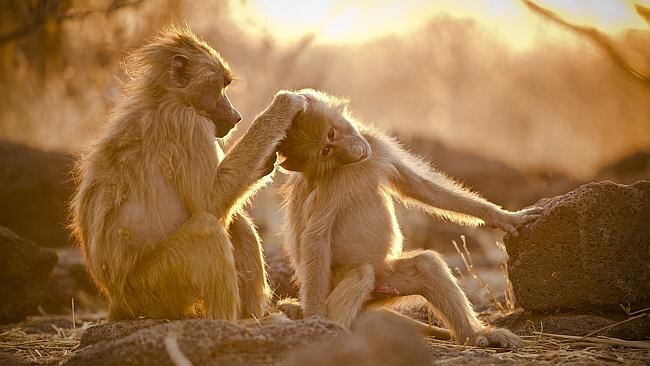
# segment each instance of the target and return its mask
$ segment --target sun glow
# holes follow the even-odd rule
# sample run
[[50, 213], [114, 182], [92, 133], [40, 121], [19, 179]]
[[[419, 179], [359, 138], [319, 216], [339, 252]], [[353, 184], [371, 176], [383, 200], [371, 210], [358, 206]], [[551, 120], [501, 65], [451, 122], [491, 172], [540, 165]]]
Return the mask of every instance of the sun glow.
[[[531, 44], [541, 32], [549, 32], [547, 28], [539, 30], [544, 21], [526, 9], [520, 0], [441, 0], [437, 1], [417, 0], [396, 1], [388, 0], [329, 0], [309, 1], [287, 0], [251, 0], [232, 3], [231, 8], [234, 16], [248, 32], [269, 35], [280, 41], [292, 42], [308, 35], [314, 35], [317, 42], [333, 44], [362, 42], [390, 35], [404, 35], [422, 26], [430, 18], [447, 14], [456, 17], [474, 19], [514, 46], [526, 46]], [[634, 1], [624, 0], [603, 0], [595, 1], [573, 0], [538, 0], [539, 4], [560, 14], [568, 20], [576, 23], [592, 25], [606, 32], [613, 33], [629, 28], [649, 29], [647, 23], [634, 12]], [[650, 0], [635, 1], [646, 6], [650, 5]], [[565, 36], [565, 32], [557, 32], [556, 36]]]

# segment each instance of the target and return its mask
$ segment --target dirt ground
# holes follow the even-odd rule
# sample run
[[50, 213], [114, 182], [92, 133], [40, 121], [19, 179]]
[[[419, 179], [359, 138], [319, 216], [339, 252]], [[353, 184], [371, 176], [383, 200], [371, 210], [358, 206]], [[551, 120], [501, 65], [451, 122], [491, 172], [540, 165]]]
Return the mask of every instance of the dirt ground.
[[[522, 336], [527, 343], [524, 347], [515, 351], [510, 351], [499, 349], [485, 349], [455, 345], [449, 342], [429, 338], [424, 341], [430, 357], [430, 365], [448, 364], [461, 365], [514, 365], [577, 364], [581, 365], [604, 364], [646, 365], [650, 362], [650, 342], [629, 342], [629, 346], [601, 343], [608, 341], [607, 337], [587, 340], [565, 339], [544, 333], [542, 329], [536, 333], [529, 332]], [[70, 358], [80, 347], [80, 341], [84, 330], [93, 325], [105, 322], [97, 319], [96, 314], [77, 315], [73, 326], [72, 317], [60, 316], [41, 316], [33, 317], [22, 323], [3, 326], [0, 330], [0, 365], [45, 364], [57, 364]], [[274, 364], [283, 364], [280, 360]], [[283, 359], [281, 354], [277, 360]]]

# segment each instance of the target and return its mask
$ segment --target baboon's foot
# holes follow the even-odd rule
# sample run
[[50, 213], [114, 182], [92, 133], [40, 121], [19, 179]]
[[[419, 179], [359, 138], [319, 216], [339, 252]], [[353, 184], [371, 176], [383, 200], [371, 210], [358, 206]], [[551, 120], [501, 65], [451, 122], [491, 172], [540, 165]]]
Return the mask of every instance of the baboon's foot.
[[507, 329], [491, 327], [485, 327], [480, 330], [472, 337], [469, 340], [469, 344], [481, 347], [494, 347], [510, 349], [515, 349], [523, 346], [523, 340], [518, 336]]

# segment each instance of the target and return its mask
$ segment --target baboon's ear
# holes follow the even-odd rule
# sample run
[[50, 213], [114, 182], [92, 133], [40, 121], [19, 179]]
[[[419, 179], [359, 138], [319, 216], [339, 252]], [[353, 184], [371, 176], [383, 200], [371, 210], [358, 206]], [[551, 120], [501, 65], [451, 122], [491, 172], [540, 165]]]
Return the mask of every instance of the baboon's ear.
[[171, 63], [171, 68], [170, 72], [171, 76], [171, 80], [174, 85], [181, 88], [186, 87], [189, 83], [189, 79], [190, 79], [188, 70], [189, 58], [186, 56], [177, 54], [172, 57]]

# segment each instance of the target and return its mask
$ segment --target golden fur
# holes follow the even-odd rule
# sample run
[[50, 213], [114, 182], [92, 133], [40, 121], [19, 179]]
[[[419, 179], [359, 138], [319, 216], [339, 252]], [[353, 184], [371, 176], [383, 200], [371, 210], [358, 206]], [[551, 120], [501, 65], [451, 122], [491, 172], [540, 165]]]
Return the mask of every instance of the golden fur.
[[[112, 112], [101, 136], [79, 160], [76, 169], [77, 189], [71, 203], [72, 229], [81, 246], [92, 278], [109, 300], [109, 318], [115, 319], [141, 316], [175, 318], [197, 314], [210, 318], [234, 319], [240, 316], [259, 316], [264, 312], [269, 294], [259, 239], [250, 220], [243, 215], [241, 207], [269, 178], [260, 179], [267, 173], [263, 162], [274, 154], [277, 144], [283, 139], [293, 117], [304, 108], [305, 99], [290, 92], [279, 92], [267, 109], [258, 116], [242, 139], [225, 155], [214, 138], [220, 128], [227, 132], [240, 118], [225, 96], [225, 90], [231, 71], [218, 53], [186, 29], [169, 28], [153, 41], [135, 52], [126, 63], [126, 81], [123, 95]], [[198, 100], [212, 92], [225, 107], [209, 115]], [[176, 70], [171, 63], [179, 58], [184, 69]], [[175, 72], [188, 83], [173, 82]]]
[[405, 296], [420, 295], [426, 299], [435, 312], [450, 330], [457, 342], [484, 346], [488, 344], [511, 347], [520, 345], [520, 338], [506, 330], [489, 328], [480, 322], [466, 297], [438, 253], [431, 251], [402, 252], [402, 236], [395, 216], [393, 198], [420, 206], [428, 212], [462, 224], [475, 225], [485, 222], [515, 233], [516, 227], [534, 218], [538, 209], [515, 212], [505, 211], [456, 183], [406, 151], [393, 139], [382, 132], [353, 119], [347, 111], [346, 102], [313, 89], [298, 92], [308, 97], [307, 111], [297, 116], [279, 150], [287, 158], [282, 166], [298, 172], [291, 174], [282, 190], [287, 214], [288, 249], [300, 288], [300, 295], [305, 315], [325, 315], [348, 327], [364, 305], [382, 306], [398, 300], [368, 302], [376, 285], [387, 286]]

